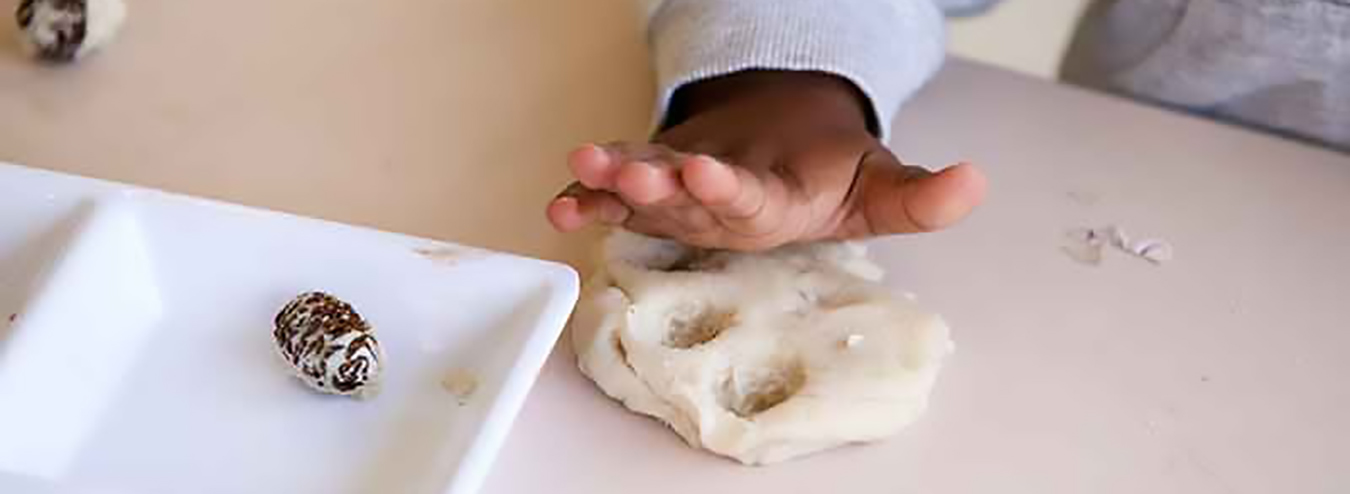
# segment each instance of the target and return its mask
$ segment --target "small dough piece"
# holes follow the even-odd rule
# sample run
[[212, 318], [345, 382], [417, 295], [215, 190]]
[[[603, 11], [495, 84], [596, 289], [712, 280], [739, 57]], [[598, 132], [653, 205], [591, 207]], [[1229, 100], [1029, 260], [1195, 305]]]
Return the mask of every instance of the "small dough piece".
[[320, 292], [309, 292], [300, 295], [285, 306], [276, 316], [273, 336], [279, 354], [291, 367], [301, 381], [319, 392], [365, 398], [373, 397], [378, 391], [385, 360], [383, 351], [370, 325], [348, 304], [328, 294]]
[[877, 282], [882, 273], [859, 244], [831, 243], [787, 247], [760, 254], [704, 251], [624, 231], [616, 231], [605, 240], [599, 269], [588, 281], [570, 327], [580, 369], [606, 393], [633, 411], [662, 420], [690, 445], [754, 465], [773, 463], [851, 443], [875, 441], [893, 435], [922, 415], [943, 359], [954, 350], [947, 327], [938, 316], [921, 310], [913, 301], [894, 295]]
[[447, 374], [441, 381], [442, 387], [456, 398], [457, 402], [460, 406], [466, 405], [478, 389], [479, 381], [475, 374], [465, 369], [455, 369]]
[[126, 6], [123, 0], [21, 0], [15, 14], [24, 50], [36, 58], [52, 62], [69, 62], [81, 58], [112, 39], [125, 19]]

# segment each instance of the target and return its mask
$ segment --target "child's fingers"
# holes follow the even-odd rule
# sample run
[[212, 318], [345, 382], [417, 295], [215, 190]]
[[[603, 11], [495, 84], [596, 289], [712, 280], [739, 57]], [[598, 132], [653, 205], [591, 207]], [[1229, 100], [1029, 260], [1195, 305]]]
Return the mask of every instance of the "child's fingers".
[[654, 214], [639, 210], [626, 219], [622, 226], [627, 229], [645, 234], [670, 238], [689, 244], [715, 248], [724, 246], [726, 242], [727, 232], [709, 212], [699, 207], [688, 207], [671, 210], [663, 210]]
[[615, 179], [616, 191], [625, 199], [634, 205], [646, 207], [673, 208], [689, 205], [691, 203], [681, 181], [678, 169], [674, 165], [658, 164], [641, 161], [631, 161], [621, 165]]
[[675, 200], [684, 196], [677, 169], [683, 154], [661, 144], [617, 142], [603, 145], [585, 145], [572, 152], [568, 159], [569, 166], [577, 180], [590, 189], [616, 192], [635, 205], [664, 207], [691, 203], [687, 200]]
[[622, 225], [632, 213], [616, 196], [607, 192], [587, 189], [579, 184], [574, 183], [557, 196], [547, 207], [546, 214], [555, 228], [563, 232], [574, 231], [596, 222], [611, 225]]
[[684, 154], [668, 146], [657, 143], [620, 141], [608, 143], [601, 147], [613, 161], [620, 163], [636, 161], [640, 161], [662, 165], [675, 166]]
[[555, 229], [561, 232], [572, 232], [580, 229], [586, 225], [587, 221], [581, 212], [579, 202], [575, 197], [559, 197], [552, 200], [546, 208], [546, 215]]
[[770, 197], [765, 181], [746, 169], [725, 164], [707, 156], [698, 156], [687, 159], [682, 170], [682, 179], [690, 194], [695, 198], [727, 227], [738, 232], [752, 234], [761, 232], [767, 227], [766, 222], [771, 219], [767, 213]]
[[587, 187], [598, 190], [612, 190], [614, 177], [618, 169], [619, 162], [604, 148], [591, 144], [587, 144], [570, 153], [568, 159], [568, 165], [576, 179]]
[[762, 191], [756, 192], [758, 189], [753, 180], [741, 180], [740, 173], [748, 173], [743, 170], [739, 172], [733, 167], [724, 164], [710, 157], [696, 156], [688, 159], [684, 162], [681, 173], [681, 178], [691, 194], [711, 211], [731, 217], [742, 217], [751, 215], [757, 207], [755, 203], [762, 202]]

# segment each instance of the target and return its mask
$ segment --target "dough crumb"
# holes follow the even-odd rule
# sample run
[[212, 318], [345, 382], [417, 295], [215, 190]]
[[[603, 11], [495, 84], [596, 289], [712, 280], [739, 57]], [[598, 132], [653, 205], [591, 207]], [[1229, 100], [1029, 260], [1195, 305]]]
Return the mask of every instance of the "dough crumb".
[[1062, 251], [1071, 258], [1081, 263], [1093, 266], [1100, 265], [1103, 259], [1103, 252], [1107, 246], [1157, 265], [1172, 260], [1174, 250], [1171, 244], [1161, 239], [1132, 240], [1122, 227], [1112, 225], [1101, 228], [1077, 228], [1069, 230], [1066, 235], [1070, 243], [1062, 247]]
[[851, 334], [843, 341], [843, 345], [845, 349], [852, 349], [862, 344], [865, 340], [865, 336], [860, 334]]
[[469, 249], [443, 246], [439, 247], [434, 247], [418, 248], [413, 250], [414, 253], [430, 261], [451, 266], [457, 265], [467, 260], [473, 259], [482, 255]]
[[461, 406], [465, 406], [477, 390], [479, 383], [478, 379], [475, 374], [467, 370], [461, 369], [455, 369], [446, 375], [441, 382], [442, 387], [456, 397], [457, 402]]
[[1128, 251], [1146, 260], [1158, 264], [1172, 260], [1173, 254], [1173, 249], [1171, 245], [1165, 241], [1156, 239], [1146, 239], [1130, 244], [1127, 248]]

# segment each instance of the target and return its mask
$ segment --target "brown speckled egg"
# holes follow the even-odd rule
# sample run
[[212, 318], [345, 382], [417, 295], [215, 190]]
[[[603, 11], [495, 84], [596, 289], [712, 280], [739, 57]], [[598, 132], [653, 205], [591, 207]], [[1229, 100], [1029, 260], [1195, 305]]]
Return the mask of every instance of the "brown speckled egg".
[[372, 396], [377, 392], [384, 362], [384, 355], [370, 325], [348, 304], [328, 294], [320, 292], [309, 292], [300, 295], [285, 306], [276, 316], [273, 334], [277, 349], [303, 382], [320, 392], [364, 398]]

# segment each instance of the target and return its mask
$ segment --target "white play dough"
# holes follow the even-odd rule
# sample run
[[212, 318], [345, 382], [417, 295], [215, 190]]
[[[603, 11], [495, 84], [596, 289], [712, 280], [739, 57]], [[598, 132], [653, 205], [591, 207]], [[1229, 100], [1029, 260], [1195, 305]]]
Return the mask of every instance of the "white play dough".
[[589, 280], [570, 327], [581, 370], [607, 394], [632, 410], [662, 420], [690, 444], [750, 464], [768, 464], [851, 443], [873, 441], [895, 434], [923, 413], [943, 359], [953, 351], [947, 328], [941, 319], [877, 283], [882, 271], [867, 259], [862, 245], [833, 243], [791, 247], [760, 254], [696, 251], [675, 243], [617, 230], [605, 240], [600, 268]]

